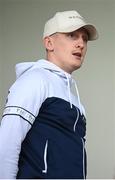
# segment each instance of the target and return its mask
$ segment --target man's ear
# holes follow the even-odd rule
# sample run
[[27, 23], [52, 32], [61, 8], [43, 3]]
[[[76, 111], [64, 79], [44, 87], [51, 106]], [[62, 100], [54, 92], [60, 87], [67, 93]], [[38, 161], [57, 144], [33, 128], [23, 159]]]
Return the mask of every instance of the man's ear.
[[52, 37], [48, 36], [49, 37], [45, 37], [43, 40], [44, 45], [47, 50], [52, 51], [53, 51], [54, 48], [53, 41]]

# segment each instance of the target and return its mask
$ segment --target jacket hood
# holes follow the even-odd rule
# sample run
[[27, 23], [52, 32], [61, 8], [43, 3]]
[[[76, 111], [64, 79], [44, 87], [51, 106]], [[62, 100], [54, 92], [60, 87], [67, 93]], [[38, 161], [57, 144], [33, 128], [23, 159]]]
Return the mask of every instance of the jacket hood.
[[70, 88], [73, 82], [75, 86], [75, 87], [78, 100], [79, 106], [81, 113], [82, 115], [83, 111], [84, 111], [80, 102], [80, 99], [78, 90], [77, 85], [74, 79], [73, 80], [71, 74], [68, 73], [63, 70], [51, 62], [47, 60], [43, 59], [41, 59], [35, 62], [26, 62], [17, 64], [15, 68], [16, 70], [16, 77], [17, 79], [26, 72], [31, 70], [35, 68], [41, 69], [39, 68], [41, 68], [51, 71], [56, 74], [62, 78], [63, 78], [63, 79], [67, 85], [69, 99], [71, 108], [72, 108], [72, 104], [71, 95], [70, 90], [71, 92]]
[[15, 70], [16, 68], [16, 78], [18, 78], [23, 74], [28, 71], [36, 67], [36, 68], [40, 69], [38, 68], [44, 68], [44, 69], [52, 71], [57, 74], [63, 77], [63, 78], [67, 76], [68, 76], [70, 80], [71, 76], [69, 73], [67, 73], [63, 70], [51, 62], [47, 60], [42, 59], [40, 60], [39, 60], [35, 62], [25, 62], [17, 64], [16, 65]]

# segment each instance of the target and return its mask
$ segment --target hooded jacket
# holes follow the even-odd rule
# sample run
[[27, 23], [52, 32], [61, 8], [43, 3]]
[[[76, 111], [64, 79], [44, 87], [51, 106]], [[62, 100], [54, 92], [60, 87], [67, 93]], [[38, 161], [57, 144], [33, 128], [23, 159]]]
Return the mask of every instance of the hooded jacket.
[[[71, 75], [61, 69], [51, 62], [42, 59], [36, 62], [31, 62], [21, 63], [16, 65], [16, 73], [17, 79], [9, 90], [8, 99], [3, 113], [3, 117], [1, 125], [1, 139], [5, 134], [5, 139], [0, 142], [0, 165], [0, 178], [15, 178], [17, 173], [17, 178], [23, 179], [30, 178], [32, 179], [37, 178], [71, 178], [82, 179], [86, 177], [86, 154], [84, 145], [86, 129], [85, 112], [84, 108], [81, 103], [76, 83], [72, 78]], [[75, 87], [76, 91], [76, 97], [72, 92], [71, 87]], [[4, 172], [3, 164], [7, 168]], [[9, 135], [9, 141], [7, 142], [8, 137]]]

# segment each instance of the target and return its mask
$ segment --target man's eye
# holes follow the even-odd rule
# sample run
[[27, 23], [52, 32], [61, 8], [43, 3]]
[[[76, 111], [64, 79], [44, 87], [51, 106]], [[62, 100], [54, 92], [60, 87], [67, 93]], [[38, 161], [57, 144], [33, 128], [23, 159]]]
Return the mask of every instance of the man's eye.
[[75, 34], [73, 33], [68, 33], [68, 37], [73, 38], [75, 38]]
[[70, 37], [75, 37], [75, 35], [76, 34], [72, 33], [71, 32]]
[[88, 36], [84, 36], [83, 38], [84, 42], [87, 42], [88, 40]]
[[75, 35], [72, 33], [71, 32], [69, 36], [72, 37]]

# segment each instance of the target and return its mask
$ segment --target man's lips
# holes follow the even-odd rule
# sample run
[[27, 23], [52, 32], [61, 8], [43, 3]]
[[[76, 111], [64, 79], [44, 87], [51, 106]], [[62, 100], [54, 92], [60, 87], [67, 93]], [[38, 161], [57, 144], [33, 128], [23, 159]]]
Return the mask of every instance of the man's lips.
[[80, 52], [74, 52], [71, 54], [77, 58], [77, 59], [81, 59], [82, 55]]

